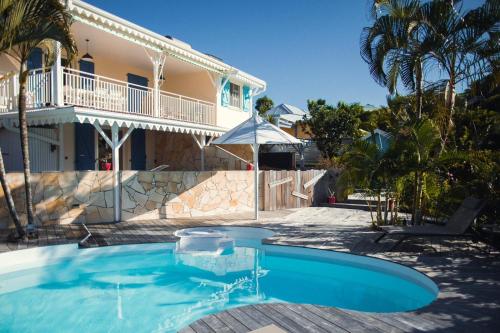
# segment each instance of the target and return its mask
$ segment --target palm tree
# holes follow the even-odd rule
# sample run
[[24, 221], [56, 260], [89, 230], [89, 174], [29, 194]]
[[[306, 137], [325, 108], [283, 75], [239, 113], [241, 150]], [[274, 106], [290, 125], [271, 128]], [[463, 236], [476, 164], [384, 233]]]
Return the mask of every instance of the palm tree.
[[0, 181], [9, 212], [16, 228], [17, 234], [19, 238], [23, 238], [25, 236], [25, 232], [22, 226], [14, 204], [14, 203], [10, 189], [6, 179], [6, 175], [4, 163], [1, 148], [0, 149]]
[[361, 39], [361, 56], [369, 65], [370, 72], [375, 81], [381, 85], [387, 87], [391, 95], [397, 92], [398, 81], [402, 81], [403, 86], [415, 92], [415, 119], [422, 119], [422, 104], [424, 73], [424, 67], [427, 58], [428, 46], [424, 43], [423, 26], [420, 10], [420, 0], [373, 0], [373, 16], [375, 20], [372, 26], [363, 28]]
[[498, 40], [498, 35], [500, 26], [500, 0], [486, 0], [482, 6], [461, 15], [459, 5], [461, 0], [434, 0], [421, 5], [421, 15], [426, 27], [425, 44], [431, 46], [430, 56], [433, 61], [438, 64], [440, 70], [446, 76], [444, 80], [439, 80], [434, 87], [444, 92], [446, 113], [441, 136], [441, 152], [444, 150], [452, 127], [455, 104], [456, 89], [458, 85], [480, 79], [493, 72], [498, 72], [498, 62], [500, 51], [500, 44]]
[[20, 134], [24, 172], [26, 204], [29, 234], [34, 230], [34, 221], [28, 141], [28, 129], [26, 117], [26, 96], [28, 72], [27, 67], [27, 59], [36, 48], [41, 48], [46, 51], [47, 59], [51, 59], [54, 52], [55, 42], [59, 42], [66, 51], [66, 54], [69, 60], [76, 52], [76, 44], [70, 31], [71, 17], [59, 0], [0, 0], [0, 52], [5, 52], [14, 57], [19, 63], [19, 90], [18, 107]]

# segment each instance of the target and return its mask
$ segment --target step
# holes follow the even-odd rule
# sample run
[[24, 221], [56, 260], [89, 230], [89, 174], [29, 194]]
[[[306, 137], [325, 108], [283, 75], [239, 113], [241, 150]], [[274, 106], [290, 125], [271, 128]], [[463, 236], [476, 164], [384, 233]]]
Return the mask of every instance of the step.
[[[369, 206], [365, 204], [353, 203], [341, 202], [337, 202], [339, 203], [332, 204], [324, 203], [319, 206], [326, 207], [330, 207], [335, 208], [359, 210], [368, 211], [370, 210]], [[372, 206], [372, 210], [374, 211], [376, 210], [376, 206]], [[382, 211], [384, 211], [383, 207], [382, 206]]]
[[[376, 206], [377, 205], [377, 201], [375, 200], [355, 199], [352, 199], [350, 198], [344, 201], [346, 202], [344, 203], [355, 204], [367, 205], [367, 200], [372, 206]], [[382, 200], [382, 204], [384, 205], [384, 203]]]

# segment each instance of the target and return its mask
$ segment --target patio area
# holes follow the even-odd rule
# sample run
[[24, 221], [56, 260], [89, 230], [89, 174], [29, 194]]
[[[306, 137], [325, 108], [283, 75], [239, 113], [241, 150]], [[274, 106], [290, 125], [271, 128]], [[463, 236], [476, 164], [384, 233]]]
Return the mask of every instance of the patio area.
[[[315, 207], [267, 212], [263, 212], [258, 223], [250, 219], [250, 214], [198, 219], [155, 220], [114, 224], [101, 224], [87, 225], [92, 235], [88, 242], [89, 246], [104, 246], [122, 244], [176, 241], [173, 231], [186, 227], [205, 225], [253, 225], [273, 229], [277, 234], [265, 242], [273, 244], [303, 246], [341, 251], [378, 257], [410, 266], [428, 275], [438, 284], [440, 291], [438, 299], [429, 306], [417, 311], [385, 314], [356, 312], [329, 307], [293, 304], [260, 304], [233, 309], [205, 317], [185, 328], [181, 332], [247, 332], [273, 324], [288, 332], [467, 332], [475, 329], [484, 332], [495, 332], [500, 325], [500, 261], [496, 252], [484, 244], [465, 241], [416, 240], [405, 242], [394, 251], [388, 251], [396, 239], [388, 239], [378, 244], [372, 242], [380, 233], [370, 230], [369, 213], [363, 211]], [[87, 233], [80, 225], [42, 227], [38, 240], [20, 244], [7, 243], [5, 233], [0, 234], [0, 252], [39, 246], [74, 243], [82, 239]]]

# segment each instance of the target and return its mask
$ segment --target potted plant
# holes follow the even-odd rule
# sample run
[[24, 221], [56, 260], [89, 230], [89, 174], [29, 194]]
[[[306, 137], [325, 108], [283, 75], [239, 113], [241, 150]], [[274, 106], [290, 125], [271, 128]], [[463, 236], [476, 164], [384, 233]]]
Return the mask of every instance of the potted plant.
[[335, 193], [329, 186], [328, 190], [329, 194], [328, 199], [328, 204], [335, 204], [336, 202], [336, 198]]

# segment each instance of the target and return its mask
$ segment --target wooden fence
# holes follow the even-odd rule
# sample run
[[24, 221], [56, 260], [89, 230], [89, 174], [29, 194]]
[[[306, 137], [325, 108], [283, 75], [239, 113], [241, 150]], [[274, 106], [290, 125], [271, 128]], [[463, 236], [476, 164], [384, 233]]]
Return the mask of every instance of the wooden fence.
[[273, 211], [282, 209], [308, 207], [312, 206], [315, 193], [316, 186], [321, 179], [325, 175], [325, 170], [289, 171], [285, 170], [281, 171], [263, 171], [263, 185], [261, 203], [265, 211]]

